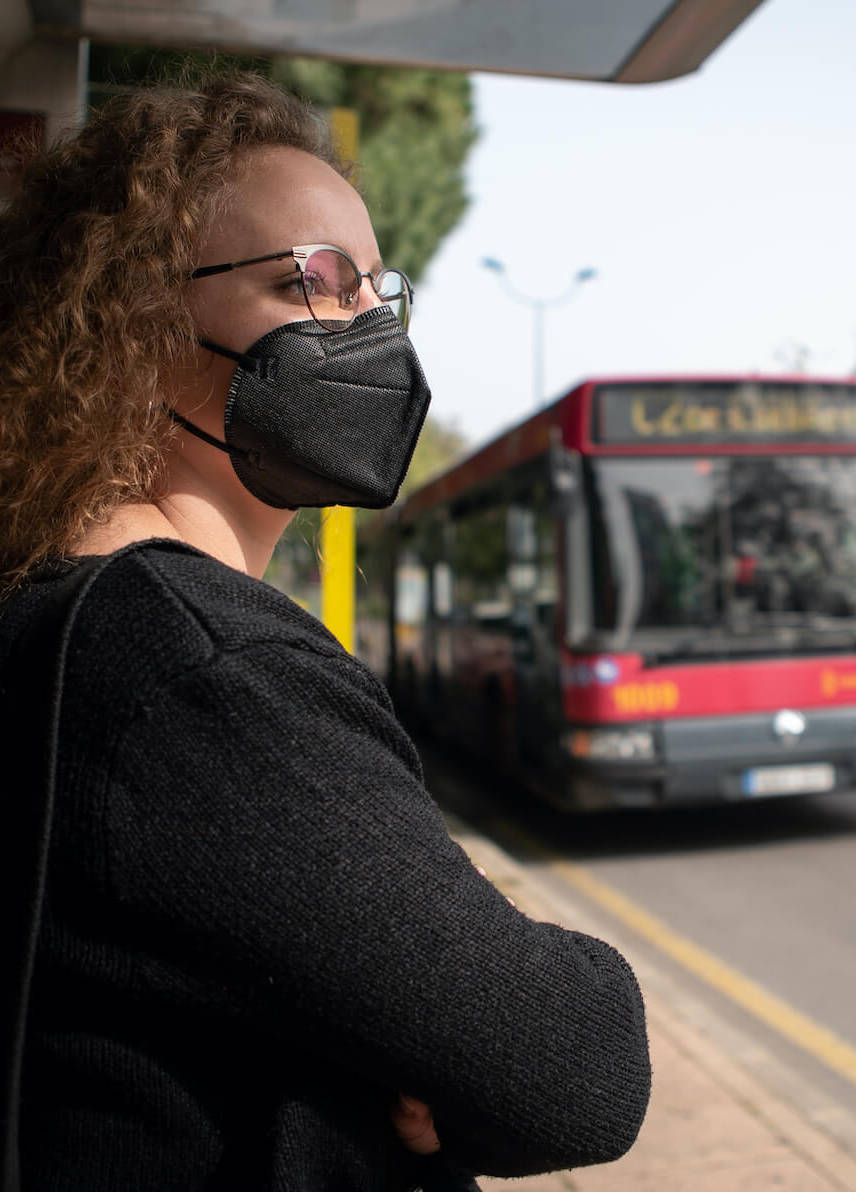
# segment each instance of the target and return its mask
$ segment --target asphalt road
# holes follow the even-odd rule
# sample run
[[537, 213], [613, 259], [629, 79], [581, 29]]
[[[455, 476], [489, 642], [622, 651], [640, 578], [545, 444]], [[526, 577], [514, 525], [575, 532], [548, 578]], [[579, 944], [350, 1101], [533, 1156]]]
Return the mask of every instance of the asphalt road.
[[[772, 800], [697, 810], [627, 812], [567, 817], [536, 805], [520, 791], [485, 775], [475, 766], [420, 740], [429, 788], [445, 809], [457, 814], [539, 874], [539, 880], [563, 884], [563, 861], [573, 862], [664, 924], [773, 995], [856, 1050], [856, 793]], [[838, 1073], [814, 1050], [739, 1006], [726, 990], [715, 989], [658, 951], [656, 942], [639, 940], [639, 947], [734, 1025], [775, 1054], [786, 1066], [851, 1112], [856, 1111], [856, 1077]]]

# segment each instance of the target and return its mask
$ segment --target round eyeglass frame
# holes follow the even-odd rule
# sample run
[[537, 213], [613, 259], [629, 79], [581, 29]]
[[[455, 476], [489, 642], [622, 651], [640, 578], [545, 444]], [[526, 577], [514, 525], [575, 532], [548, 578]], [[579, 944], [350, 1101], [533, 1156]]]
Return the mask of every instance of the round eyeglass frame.
[[290, 247], [290, 249], [236, 261], [199, 267], [190, 274], [190, 281], [227, 272], [252, 265], [289, 258], [293, 259], [299, 274], [305, 303], [312, 319], [326, 330], [331, 331], [342, 329], [341, 325], [348, 326], [358, 312], [359, 308], [347, 319], [334, 320], [339, 326], [329, 327], [314, 312], [306, 290], [305, 271], [307, 262], [312, 255], [320, 251], [333, 251], [349, 262], [360, 285], [365, 278], [369, 280], [376, 295], [384, 304], [392, 300], [382, 295], [379, 288], [383, 278], [394, 274], [403, 281], [403, 290], [395, 297], [403, 300], [403, 308], [400, 320], [405, 330], [409, 327], [413, 300], [413, 288], [405, 273], [395, 268], [381, 268], [375, 276], [368, 272], [361, 272], [351, 256], [339, 246], [326, 243], [316, 243]]

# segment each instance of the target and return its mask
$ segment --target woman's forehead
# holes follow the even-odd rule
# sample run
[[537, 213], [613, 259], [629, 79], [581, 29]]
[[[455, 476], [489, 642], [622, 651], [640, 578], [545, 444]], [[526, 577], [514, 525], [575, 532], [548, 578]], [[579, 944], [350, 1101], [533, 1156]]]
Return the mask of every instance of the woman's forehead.
[[235, 175], [229, 184], [225, 202], [202, 248], [207, 259], [234, 260], [284, 249], [307, 242], [327, 242], [340, 245], [355, 254], [376, 253], [374, 235], [366, 209], [359, 195], [352, 186], [325, 162], [304, 151], [288, 147], [273, 147], [247, 151], [242, 157]]

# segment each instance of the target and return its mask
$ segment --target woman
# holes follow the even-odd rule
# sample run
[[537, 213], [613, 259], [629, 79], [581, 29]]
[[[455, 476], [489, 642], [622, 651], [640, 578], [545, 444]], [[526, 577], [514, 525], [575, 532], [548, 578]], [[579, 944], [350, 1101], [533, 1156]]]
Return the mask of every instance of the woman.
[[[614, 1159], [632, 1143], [647, 1105], [649, 1073], [642, 1004], [629, 967], [607, 944], [523, 917], [468, 863], [423, 787], [418, 760], [377, 681], [312, 618], [259, 580], [296, 505], [339, 503], [383, 505], [394, 499], [426, 410], [429, 392], [403, 326], [412, 296], [404, 275], [382, 269], [369, 217], [309, 110], [260, 79], [242, 75], [192, 91], [156, 90], [116, 100], [72, 140], [32, 163], [1, 230], [3, 576], [0, 660], [23, 650], [27, 682], [49, 683], [22, 643], [54, 585], [85, 555], [108, 559], [80, 606], [69, 647], [57, 748], [56, 805], [24, 1063], [21, 1145], [25, 1189], [125, 1190], [268, 1189], [321, 1192], [415, 1188], [446, 1172], [515, 1175]], [[6, 709], [16, 702], [15, 684], [6, 680]]]

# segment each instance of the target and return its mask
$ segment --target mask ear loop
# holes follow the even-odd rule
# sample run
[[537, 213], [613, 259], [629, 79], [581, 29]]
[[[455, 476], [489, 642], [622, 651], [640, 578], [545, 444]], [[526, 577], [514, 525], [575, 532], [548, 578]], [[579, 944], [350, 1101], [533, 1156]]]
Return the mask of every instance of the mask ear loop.
[[[258, 468], [262, 466], [260, 454], [256, 451], [229, 446], [191, 422], [177, 411], [169, 407], [165, 407], [166, 412], [172, 421], [186, 430], [204, 442], [221, 450], [230, 456], [238, 455], [247, 459], [251, 465]], [[300, 506], [285, 506], [285, 508], [296, 510]]]
[[278, 363], [275, 357], [255, 357], [232, 350], [204, 339], [200, 339], [196, 342], [201, 346], [214, 353], [237, 362], [246, 371], [258, 376], [262, 379], [267, 380], [274, 379], [277, 373]]
[[238, 448], [231, 448], [225, 443], [194, 424], [176, 410], [167, 407], [166, 412], [171, 420], [203, 441], [229, 454], [234, 453], [248, 456], [250, 453]]
[[[198, 339], [198, 344], [214, 353], [233, 360], [247, 371], [257, 375], [264, 379], [272, 379], [275, 375], [278, 362], [274, 357], [254, 357], [227, 348], [204, 339]], [[171, 420], [204, 442], [228, 454], [236, 454], [250, 457], [256, 453], [228, 445], [197, 426], [173, 408], [166, 407], [166, 411]]]

